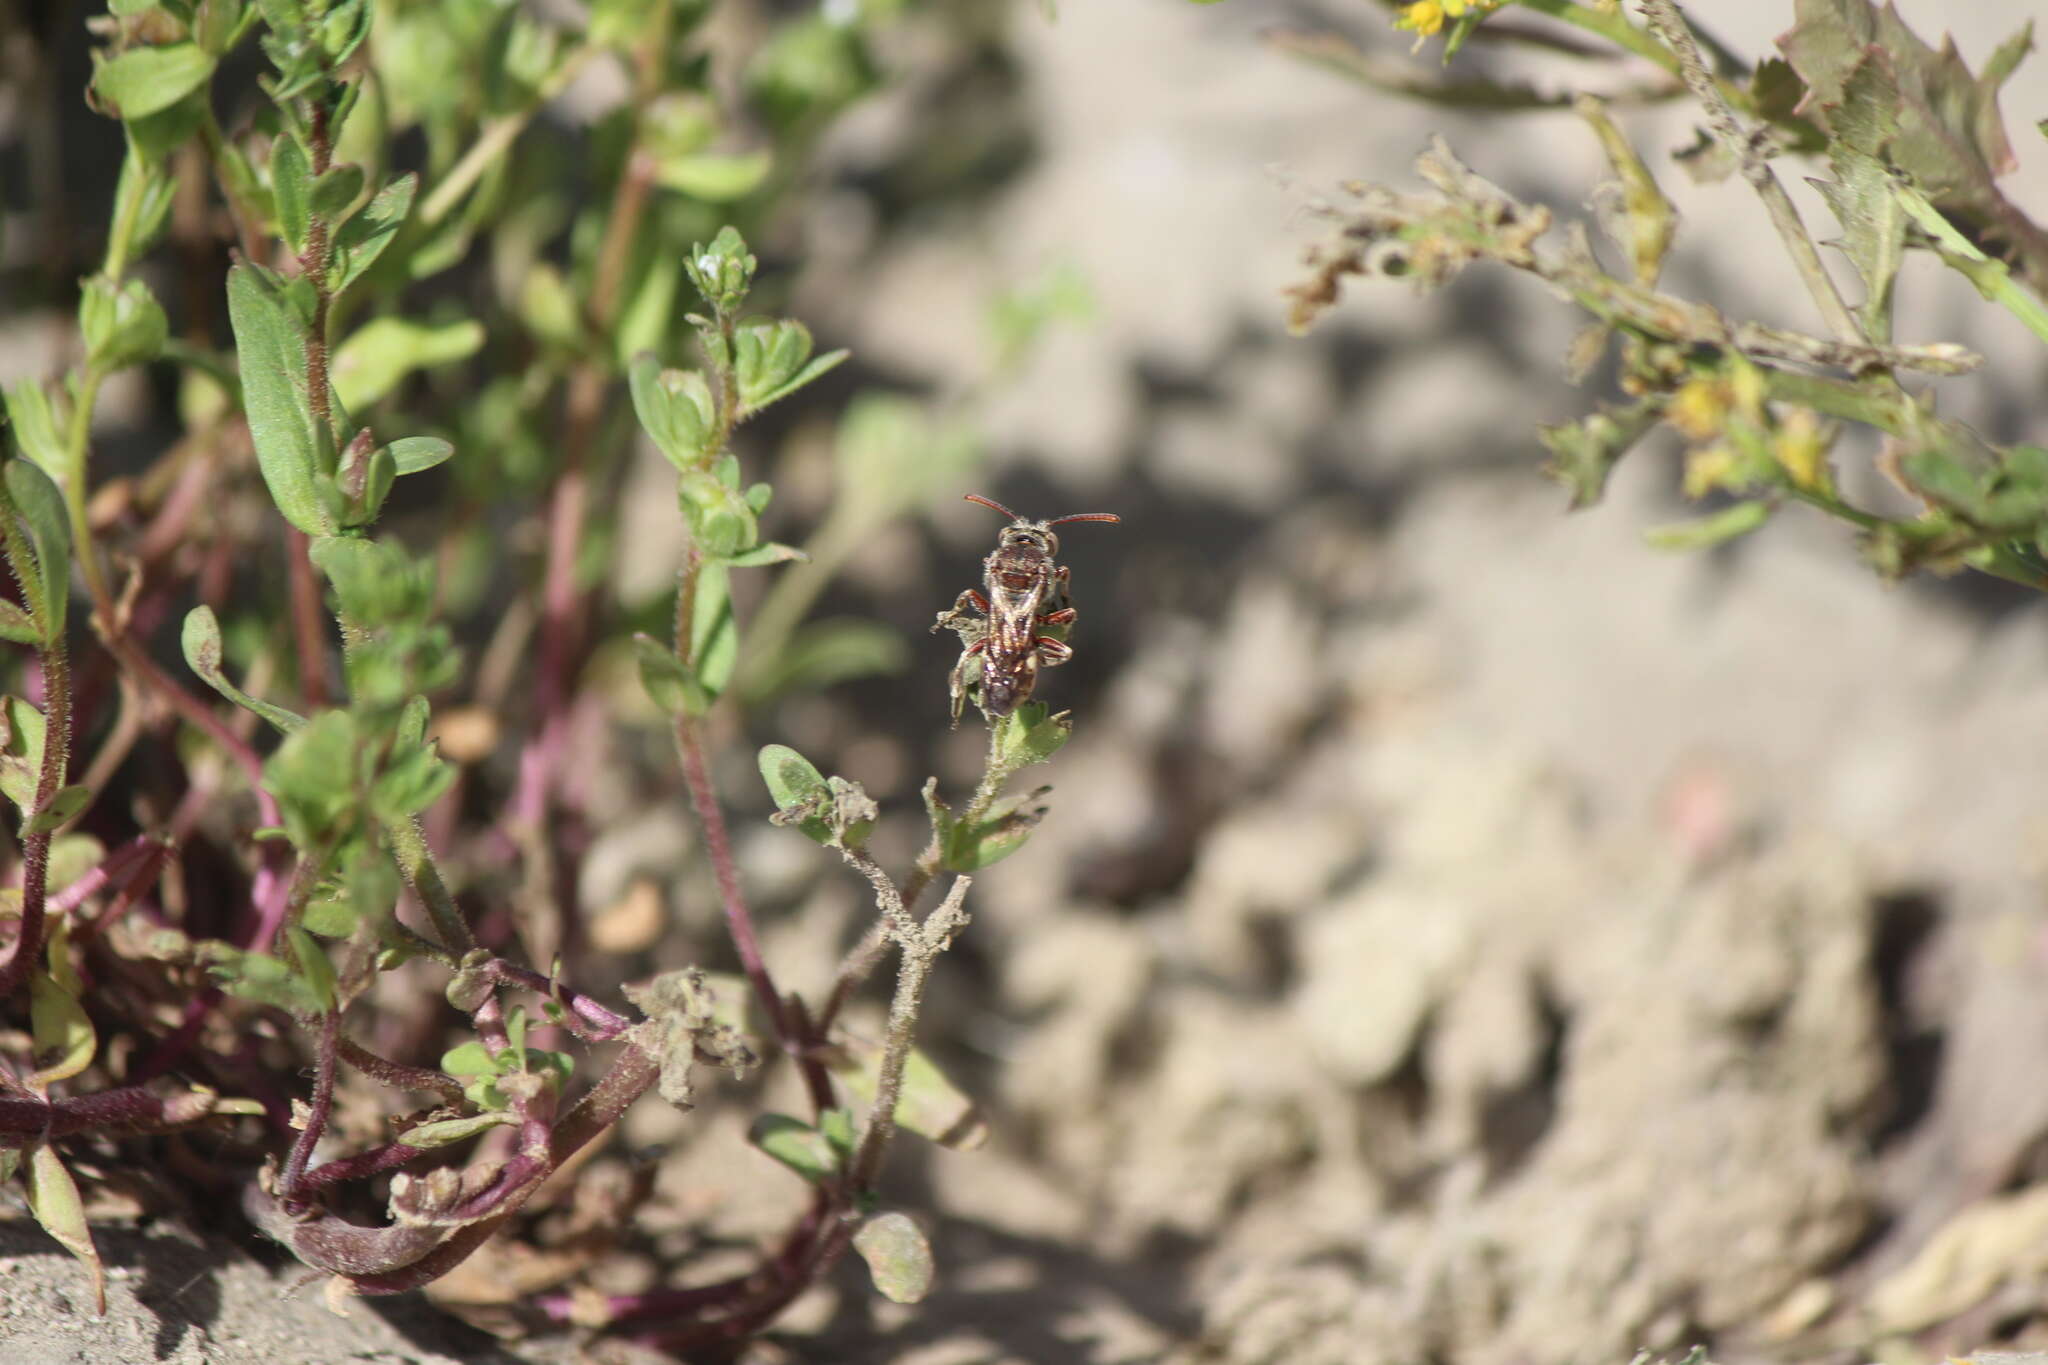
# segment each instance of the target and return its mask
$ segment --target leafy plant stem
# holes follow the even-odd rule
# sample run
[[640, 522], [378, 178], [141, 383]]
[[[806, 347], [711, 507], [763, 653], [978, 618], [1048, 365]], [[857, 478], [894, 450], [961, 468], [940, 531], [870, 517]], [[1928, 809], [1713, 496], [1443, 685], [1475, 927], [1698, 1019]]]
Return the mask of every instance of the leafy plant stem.
[[79, 376], [71, 420], [66, 434], [62, 485], [71, 527], [74, 548], [102, 633], [114, 631], [113, 600], [91, 536], [87, 513], [87, 466], [92, 416], [106, 373], [102, 367], [88, 362]]
[[[21, 989], [42, 953], [46, 924], [49, 854], [54, 828], [31, 829], [23, 838], [23, 873], [21, 913], [13, 952], [0, 968], [0, 998], [8, 998]], [[70, 740], [70, 689], [68, 661], [62, 640], [39, 652], [44, 692], [45, 734], [35, 796], [35, 812], [44, 812], [64, 784]], [[6, 517], [10, 552], [15, 538], [11, 504], [0, 511]], [[25, 812], [24, 828], [34, 823]]]
[[1758, 145], [1744, 134], [1727, 99], [1706, 66], [1699, 46], [1674, 0], [1643, 0], [1643, 12], [1649, 25], [1677, 56], [1681, 78], [1703, 107], [1714, 135], [1736, 161], [1742, 174], [1760, 197], [1796, 268], [1833, 336], [1840, 342], [1868, 345], [1868, 338], [1842, 298], [1801, 218]]
[[443, 951], [452, 949], [458, 954], [475, 946], [474, 937], [441, 876], [418, 820], [392, 821], [385, 827], [394, 856], [402, 875], [418, 896], [440, 938]]
[[1910, 185], [1896, 182], [1893, 192], [1905, 211], [1919, 229], [1927, 234], [1946, 257], [1957, 257], [1974, 268], [1965, 272], [1984, 296], [2004, 308], [2043, 341], [2048, 341], [2048, 307], [2041, 298], [2016, 280], [2004, 264], [1993, 260], [1958, 230], [1924, 195]]

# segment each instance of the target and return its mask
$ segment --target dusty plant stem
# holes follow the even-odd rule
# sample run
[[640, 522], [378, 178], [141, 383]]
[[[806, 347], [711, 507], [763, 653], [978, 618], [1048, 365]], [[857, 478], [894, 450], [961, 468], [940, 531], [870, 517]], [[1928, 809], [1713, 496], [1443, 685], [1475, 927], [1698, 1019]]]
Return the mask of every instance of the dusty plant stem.
[[700, 720], [683, 715], [675, 721], [674, 734], [685, 783], [705, 841], [706, 855], [712, 866], [730, 937], [762, 1011], [771, 1023], [778, 1041], [787, 1049], [796, 1045], [784, 1006], [761, 953], [753, 921], [741, 887], [726, 825], [709, 772]]
[[1842, 299], [1795, 207], [1757, 145], [1741, 130], [1734, 113], [1706, 67], [1702, 53], [1674, 0], [1641, 0], [1646, 22], [1679, 58], [1679, 75], [1703, 107], [1714, 135], [1736, 160], [1742, 174], [1759, 196], [1809, 292], [1834, 337], [1843, 343], [1869, 345], [1867, 337]]
[[843, 849], [847, 861], [866, 876], [874, 890], [882, 919], [900, 950], [898, 982], [892, 997], [876, 1093], [863, 1134], [850, 1165], [851, 1188], [857, 1197], [872, 1193], [894, 1130], [904, 1068], [914, 1045], [916, 1020], [933, 963], [968, 920], [962, 905], [973, 878], [958, 877], [942, 902], [921, 925], [913, 919], [896, 887], [864, 849]]
[[331, 1112], [339, 1036], [339, 1007], [330, 1003], [323, 1015], [315, 1085], [305, 1122], [288, 1155], [279, 1182], [280, 1199], [288, 1203], [293, 1199], [304, 1176], [313, 1151], [325, 1129]]

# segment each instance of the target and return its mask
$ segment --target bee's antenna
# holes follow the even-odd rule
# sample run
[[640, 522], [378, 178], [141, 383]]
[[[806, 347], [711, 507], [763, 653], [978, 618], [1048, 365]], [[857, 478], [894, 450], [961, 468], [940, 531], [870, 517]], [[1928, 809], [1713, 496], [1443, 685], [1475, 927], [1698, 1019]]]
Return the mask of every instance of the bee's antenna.
[[977, 503], [996, 511], [1014, 521], [1021, 521], [1023, 518], [998, 502], [978, 494], [966, 494], [964, 500]]
[[1117, 514], [1103, 513], [1090, 513], [1086, 514], [1074, 514], [1054, 519], [1042, 524], [1049, 526], [1070, 522], [1079, 522], [1084, 521], [1118, 523], [1121, 519]]

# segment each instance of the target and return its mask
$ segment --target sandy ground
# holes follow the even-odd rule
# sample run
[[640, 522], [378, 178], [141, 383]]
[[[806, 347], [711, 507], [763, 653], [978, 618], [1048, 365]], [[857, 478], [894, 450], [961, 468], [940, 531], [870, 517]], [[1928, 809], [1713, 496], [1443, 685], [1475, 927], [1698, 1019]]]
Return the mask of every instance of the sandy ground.
[[[850, 1272], [803, 1303], [760, 1360], [964, 1365], [968, 1362], [1608, 1362], [1710, 1340], [1716, 1360], [1926, 1360], [1992, 1343], [2040, 1345], [2048, 1286], [2048, 1089], [2048, 923], [2043, 917], [2048, 648], [2041, 606], [1977, 583], [1877, 584], [1835, 526], [1792, 515], [1725, 553], [1668, 559], [1641, 546], [1642, 528], [1683, 515], [1667, 448], [1645, 447], [1598, 509], [1566, 517], [1530, 430], [1591, 406], [1555, 376], [1575, 320], [1533, 288], [1480, 277], [1429, 299], [1389, 285], [1358, 291], [1307, 340], [1285, 337], [1279, 292], [1320, 227], [1310, 207], [1347, 177], [1399, 180], [1433, 128], [1483, 174], [1572, 212], [1603, 170], [1576, 120], [1482, 121], [1396, 106], [1262, 46], [1263, 28], [1333, 22], [1395, 50], [1360, 6], [1101, 0], [1013, 17], [1030, 164], [993, 197], [870, 234], [850, 199], [823, 201], [797, 306], [876, 373], [949, 391], [983, 375], [982, 311], [993, 288], [1070, 265], [1095, 293], [1095, 322], [1058, 331], [981, 412], [997, 451], [984, 491], [1040, 514], [1114, 508], [1126, 524], [1071, 534], [1082, 656], [1046, 684], [1079, 731], [1056, 765], [1054, 810], [1027, 850], [977, 882], [975, 924], [936, 984], [927, 1037], [991, 1109], [996, 1138], [982, 1152], [905, 1154], [896, 1194], [931, 1222], [942, 1287], [917, 1311], [879, 1306]], [[73, 1267], [0, 1228], [0, 1354], [18, 1360], [485, 1360], [485, 1347], [405, 1334], [371, 1310], [332, 1323], [314, 1297], [274, 1310], [262, 1271], [207, 1250], [203, 1291], [148, 1266], [153, 1234], [123, 1240], [110, 1326], [81, 1323]], [[1735, 186], [1696, 188], [1671, 175], [1688, 223], [1668, 283], [1742, 313], [1810, 326], [1758, 208]], [[1948, 386], [1943, 406], [2011, 439], [2039, 425], [2040, 353], [1959, 287], [1923, 271], [1906, 284], [1910, 335], [1984, 348], [1995, 373]], [[823, 970], [855, 904], [839, 874], [764, 829], [745, 855], [780, 913], [770, 951]], [[990, 527], [940, 508], [935, 541], [885, 536], [855, 576], [913, 622], [949, 597]], [[805, 748], [914, 806], [916, 748], [862, 745], [797, 712]], [[2016, 196], [2046, 212], [2048, 84], [2026, 67], [2004, 104], [2024, 165]], [[1900, 3], [1924, 34], [1950, 24], [1972, 63], [2039, 6]], [[827, 155], [856, 178], [901, 143], [918, 105], [884, 99], [837, 133]], [[1711, 7], [1723, 38], [1754, 53], [1787, 21], [1789, 6], [1746, 0]], [[1648, 149], [1687, 141], [1683, 120], [1661, 111], [1629, 125]], [[764, 1177], [690, 1149], [675, 1181]], [[616, 836], [676, 848], [672, 804]], [[916, 677], [937, 719], [945, 663], [932, 645]], [[666, 874], [698, 901], [696, 871], [678, 854]]]

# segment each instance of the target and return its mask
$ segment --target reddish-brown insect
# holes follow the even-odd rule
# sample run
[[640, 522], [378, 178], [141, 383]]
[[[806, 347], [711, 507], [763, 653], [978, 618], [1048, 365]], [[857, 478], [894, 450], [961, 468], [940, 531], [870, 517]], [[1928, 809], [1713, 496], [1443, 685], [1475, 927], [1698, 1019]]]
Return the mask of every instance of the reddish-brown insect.
[[956, 629], [966, 646], [949, 680], [953, 717], [957, 724], [971, 681], [979, 680], [977, 703], [991, 719], [1006, 716], [1031, 697], [1040, 666], [1052, 667], [1070, 660], [1072, 651], [1063, 638], [1078, 616], [1068, 597], [1069, 570], [1055, 562], [1059, 542], [1050, 527], [1072, 521], [1119, 522], [1118, 515], [1106, 513], [1079, 514], [1034, 522], [983, 496], [970, 493], [966, 498], [1013, 519], [1002, 531], [997, 548], [984, 561], [984, 591], [964, 590], [949, 611], [940, 614], [932, 630]]

